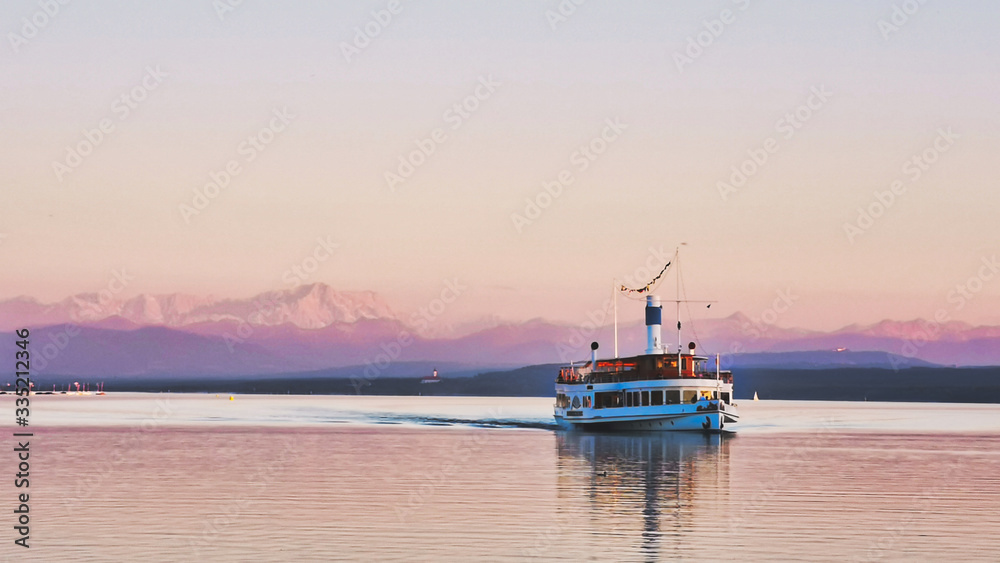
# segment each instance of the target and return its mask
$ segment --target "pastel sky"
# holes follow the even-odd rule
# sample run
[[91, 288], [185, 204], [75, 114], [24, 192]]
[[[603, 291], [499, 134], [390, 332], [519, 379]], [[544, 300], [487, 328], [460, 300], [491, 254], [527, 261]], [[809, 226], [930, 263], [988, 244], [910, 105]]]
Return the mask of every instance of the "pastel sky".
[[[455, 278], [465, 288], [446, 313], [451, 318], [551, 319], [579, 323], [610, 294], [612, 280], [634, 275], [682, 242], [686, 292], [691, 299], [718, 299], [711, 313], [762, 316], [782, 292], [791, 292], [795, 303], [776, 318], [779, 325], [824, 329], [885, 319], [929, 318], [944, 309], [949, 319], [1000, 325], [1000, 277], [985, 265], [1000, 252], [998, 160], [1000, 153], [1000, 4], [989, 2], [840, 1], [836, 2], [644, 1], [570, 3], [457, 1], [275, 2], [248, 0], [221, 16], [212, 0], [153, 3], [73, 2], [48, 16], [35, 0], [14, 0], [1, 4], [0, 153], [0, 299], [25, 294], [52, 301], [77, 292], [98, 292], [123, 267], [132, 277], [125, 294], [184, 292], [242, 297], [304, 281], [377, 291], [403, 313], [428, 304]], [[239, 172], [195, 215], [182, 211], [228, 165]], [[543, 189], [560, 177], [572, 179], [555, 198]], [[290, 274], [293, 268], [316, 265], [306, 278]], [[632, 305], [622, 315], [638, 320], [642, 311]], [[536, 218], [527, 201], [545, 205]], [[329, 255], [318, 241], [337, 244]], [[400, 171], [400, 158], [417, 164]], [[731, 178], [742, 165], [748, 178]], [[970, 296], [958, 300], [957, 284]]]

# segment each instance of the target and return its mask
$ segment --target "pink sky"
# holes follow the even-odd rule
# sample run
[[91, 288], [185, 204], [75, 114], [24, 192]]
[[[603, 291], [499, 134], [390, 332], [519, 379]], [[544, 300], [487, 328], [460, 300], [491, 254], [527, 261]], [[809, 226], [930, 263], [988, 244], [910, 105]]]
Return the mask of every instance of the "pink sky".
[[[179, 292], [240, 296], [292, 286], [289, 270], [316, 262], [309, 279], [344, 289], [375, 289], [401, 312], [424, 306], [456, 277], [468, 288], [446, 313], [457, 321], [495, 314], [512, 321], [538, 317], [578, 323], [607, 296], [613, 279], [634, 275], [658, 249], [685, 243], [684, 269], [689, 298], [718, 299], [712, 314], [764, 315], [783, 291], [796, 296], [777, 324], [821, 329], [888, 319], [930, 318], [943, 308], [953, 320], [1000, 325], [1000, 277], [986, 265], [1000, 252], [995, 162], [999, 147], [1000, 40], [994, 29], [1000, 7], [992, 3], [926, 4], [891, 31], [892, 1], [785, 6], [729, 0], [707, 3], [586, 3], [563, 21], [550, 15], [560, 3], [404, 2], [387, 21], [388, 1], [341, 6], [244, 4], [220, 17], [209, 2], [181, 2], [163, 6], [66, 6], [35, 33], [0, 50], [4, 70], [0, 229], [0, 299], [25, 294], [48, 300], [105, 288], [117, 268], [133, 273], [126, 294]], [[24, 22], [40, 9], [34, 2], [10, 2], [0, 8], [5, 33], [24, 34]], [[227, 168], [229, 183], [196, 214], [184, 210]], [[368, 42], [355, 38], [365, 26], [381, 30]], [[67, 147], [84, 149], [78, 165]], [[528, 201], [544, 206], [535, 218]], [[859, 207], [880, 217], [859, 218]]]

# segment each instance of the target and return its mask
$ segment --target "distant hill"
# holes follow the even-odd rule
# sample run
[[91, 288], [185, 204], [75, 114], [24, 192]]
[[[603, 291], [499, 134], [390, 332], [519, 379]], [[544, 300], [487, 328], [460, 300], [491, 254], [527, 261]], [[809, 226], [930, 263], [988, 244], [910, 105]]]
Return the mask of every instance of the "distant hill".
[[748, 400], [756, 392], [761, 399], [855, 401], [959, 402], [964, 403], [1000, 403], [1000, 368], [938, 368], [910, 368], [897, 371], [885, 369], [855, 368], [804, 370], [746, 369], [735, 380], [735, 397]]
[[857, 352], [846, 350], [842, 351], [830, 350], [814, 350], [810, 351], [745, 353], [733, 354], [724, 357], [721, 363], [723, 369], [759, 368], [784, 369], [820, 369], [844, 367], [865, 368], [902, 369], [914, 367], [933, 367], [937, 365], [922, 360], [884, 352], [865, 351]]

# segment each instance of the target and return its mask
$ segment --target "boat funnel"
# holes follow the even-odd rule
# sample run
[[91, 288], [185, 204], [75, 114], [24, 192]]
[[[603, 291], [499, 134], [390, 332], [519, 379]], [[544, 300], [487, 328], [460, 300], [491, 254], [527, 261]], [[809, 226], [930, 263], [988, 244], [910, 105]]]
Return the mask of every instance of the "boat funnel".
[[596, 341], [591, 343], [591, 369], [596, 371], [597, 363], [597, 350], [599, 346]]
[[662, 309], [658, 296], [648, 295], [646, 299], [645, 315], [647, 332], [647, 345], [646, 354], [662, 354], [661, 330], [662, 318]]

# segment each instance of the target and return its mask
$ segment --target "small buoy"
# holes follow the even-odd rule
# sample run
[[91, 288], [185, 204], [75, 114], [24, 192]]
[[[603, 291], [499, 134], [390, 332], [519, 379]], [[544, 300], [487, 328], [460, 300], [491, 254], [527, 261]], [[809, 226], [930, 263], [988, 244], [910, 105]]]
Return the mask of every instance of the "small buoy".
[[233, 395], [232, 397], [231, 395], [229, 398], [230, 401], [233, 401], [234, 399]]

